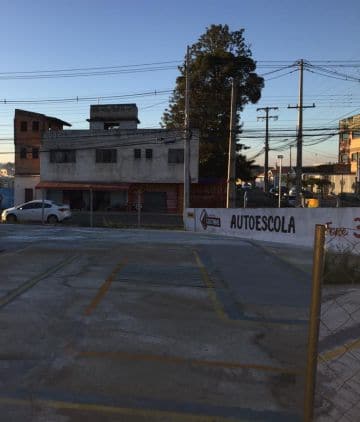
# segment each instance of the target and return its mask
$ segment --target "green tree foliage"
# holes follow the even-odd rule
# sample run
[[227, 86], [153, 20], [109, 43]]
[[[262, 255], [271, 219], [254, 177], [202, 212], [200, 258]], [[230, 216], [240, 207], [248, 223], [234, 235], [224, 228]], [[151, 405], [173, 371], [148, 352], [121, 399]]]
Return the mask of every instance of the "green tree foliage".
[[[244, 38], [244, 29], [230, 32], [228, 25], [211, 25], [206, 31], [190, 49], [190, 62], [189, 69], [191, 84], [190, 107], [190, 126], [200, 130], [200, 160], [199, 164], [200, 176], [206, 176], [227, 177], [227, 163], [230, 111], [231, 85], [232, 78], [236, 79], [238, 88], [237, 107], [237, 113], [241, 112], [247, 103], [256, 103], [260, 98], [264, 80], [256, 74], [256, 64], [252, 57], [251, 51]], [[176, 86], [168, 108], [164, 112], [162, 120], [163, 124], [166, 128], [182, 128], [184, 124], [185, 64], [179, 67], [180, 75], [176, 81]], [[237, 143], [237, 176], [245, 180], [250, 174], [250, 163], [240, 153], [244, 145]], [[241, 128], [239, 114], [237, 114], [236, 134], [240, 134]]]

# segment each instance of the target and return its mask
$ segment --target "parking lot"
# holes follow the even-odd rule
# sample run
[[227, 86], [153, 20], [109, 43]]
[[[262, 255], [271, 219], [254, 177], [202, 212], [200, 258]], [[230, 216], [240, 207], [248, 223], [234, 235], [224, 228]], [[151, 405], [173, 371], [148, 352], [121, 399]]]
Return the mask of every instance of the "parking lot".
[[310, 292], [310, 277], [304, 264], [300, 270], [293, 262], [282, 259], [280, 250], [241, 240], [173, 231], [151, 231], [17, 225], [0, 225], [1, 244], [0, 325], [1, 330], [0, 391], [1, 421], [75, 421], [301, 421], [305, 356], [307, 310]]

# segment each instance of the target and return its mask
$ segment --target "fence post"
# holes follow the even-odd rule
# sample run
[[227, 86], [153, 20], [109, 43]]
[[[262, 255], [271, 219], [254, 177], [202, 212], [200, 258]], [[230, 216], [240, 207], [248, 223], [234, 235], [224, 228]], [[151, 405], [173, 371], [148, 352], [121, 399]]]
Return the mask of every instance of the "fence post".
[[319, 329], [321, 305], [321, 291], [324, 267], [324, 252], [325, 236], [326, 226], [318, 224], [315, 227], [312, 279], [312, 289], [310, 309], [308, 338], [307, 359], [305, 383], [304, 406], [304, 422], [312, 422], [314, 414], [314, 404], [316, 381]]

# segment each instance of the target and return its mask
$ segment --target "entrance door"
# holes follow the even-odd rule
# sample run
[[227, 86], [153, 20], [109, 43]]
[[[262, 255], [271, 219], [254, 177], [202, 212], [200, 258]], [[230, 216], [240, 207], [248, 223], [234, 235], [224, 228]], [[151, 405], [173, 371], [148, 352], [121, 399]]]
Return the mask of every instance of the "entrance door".
[[166, 192], [144, 192], [144, 196], [143, 201], [144, 199], [143, 210], [145, 212], [166, 212], [167, 210], [167, 205], [166, 201], [167, 199]]
[[33, 200], [33, 189], [31, 188], [25, 188], [25, 202], [28, 202]]

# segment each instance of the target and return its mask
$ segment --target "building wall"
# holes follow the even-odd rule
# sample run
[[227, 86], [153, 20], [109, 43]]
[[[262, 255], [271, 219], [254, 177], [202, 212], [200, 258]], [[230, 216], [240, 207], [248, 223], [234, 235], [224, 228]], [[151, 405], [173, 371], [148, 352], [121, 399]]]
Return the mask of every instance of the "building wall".
[[[60, 123], [53, 120], [49, 120], [45, 115], [20, 110], [16, 110], [14, 121], [14, 133], [15, 155], [15, 175], [40, 174], [40, 162], [39, 157], [35, 158], [33, 155], [33, 148], [40, 149], [41, 140], [43, 133], [50, 130], [62, 130], [62, 126]], [[26, 150], [26, 158], [21, 158], [21, 151], [24, 147]], [[34, 130], [33, 126], [33, 122], [38, 122], [38, 130]], [[26, 131], [22, 130], [22, 126], [23, 122], [26, 122], [27, 127]]]
[[345, 162], [351, 164], [351, 172], [356, 174], [357, 170], [357, 163], [356, 154], [360, 154], [360, 114], [340, 120], [339, 125], [340, 130], [339, 139], [339, 162]]
[[100, 130], [107, 129], [103, 126], [107, 123], [117, 124], [121, 129], [137, 129], [138, 119], [138, 109], [136, 104], [105, 104], [100, 105], [90, 105], [90, 130]]
[[[121, 130], [109, 131], [78, 131], [70, 130], [58, 132], [49, 132], [44, 135], [42, 143], [42, 150], [40, 154], [41, 166], [41, 181], [56, 181], [118, 183], [124, 182], [129, 183], [183, 183], [184, 171], [183, 163], [168, 163], [168, 149], [183, 149], [183, 136], [180, 131], [154, 130], [145, 130], [125, 131]], [[198, 176], [199, 142], [198, 134], [194, 131], [193, 137], [191, 142], [190, 167], [192, 182], [197, 182]], [[75, 149], [76, 163], [56, 163], [50, 162], [50, 153], [51, 149]], [[117, 163], [96, 163], [96, 148], [113, 148], [117, 150]], [[141, 149], [141, 158], [137, 160], [134, 156], [134, 149]], [[147, 159], [145, 155], [147, 149], [152, 149], [152, 159]]]
[[[135, 121], [120, 121], [119, 124], [119, 128], [129, 130], [133, 130], [137, 129], [137, 122]], [[90, 124], [90, 130], [104, 130], [104, 126], [106, 122], [102, 121], [91, 121]]]
[[33, 189], [33, 199], [40, 199], [41, 195], [40, 191], [35, 189], [35, 187], [40, 181], [40, 176], [32, 175], [34, 176], [22, 176], [20, 175], [15, 177], [14, 190], [14, 204], [15, 206], [25, 202], [25, 189]]
[[142, 205], [144, 202], [144, 194], [147, 192], [162, 192], [166, 194], [166, 211], [170, 213], [177, 213], [181, 214], [183, 206], [183, 184], [157, 184], [146, 183], [142, 184], [135, 184], [130, 187], [128, 194], [128, 202], [130, 206], [137, 203], [139, 198], [138, 193], [140, 190], [140, 199]]
[[329, 175], [328, 178], [332, 183], [331, 187], [331, 191], [335, 194], [346, 193], [354, 193], [355, 187], [355, 175], [353, 174], [347, 174], [343, 175]]
[[351, 168], [351, 172], [355, 174], [357, 174], [356, 173], [358, 169], [358, 164], [357, 162], [360, 158], [360, 138], [352, 138], [351, 141], [350, 150]]
[[222, 180], [217, 180], [206, 183], [191, 184], [190, 195], [190, 202], [191, 206], [195, 208], [199, 207], [220, 208], [225, 207], [226, 203], [226, 192], [227, 190], [226, 181]]
[[[62, 130], [63, 126], [61, 121], [39, 113], [27, 112], [29, 111], [15, 109], [14, 126], [15, 165], [14, 192], [14, 204], [17, 205], [26, 201], [25, 193], [25, 189], [31, 189], [33, 192], [33, 198], [35, 199], [39, 193], [35, 189], [36, 184], [40, 182], [40, 151], [41, 139], [44, 133], [50, 130], [55, 131]], [[25, 151], [25, 156], [22, 156], [22, 151]], [[23, 127], [26, 123], [26, 129]]]

